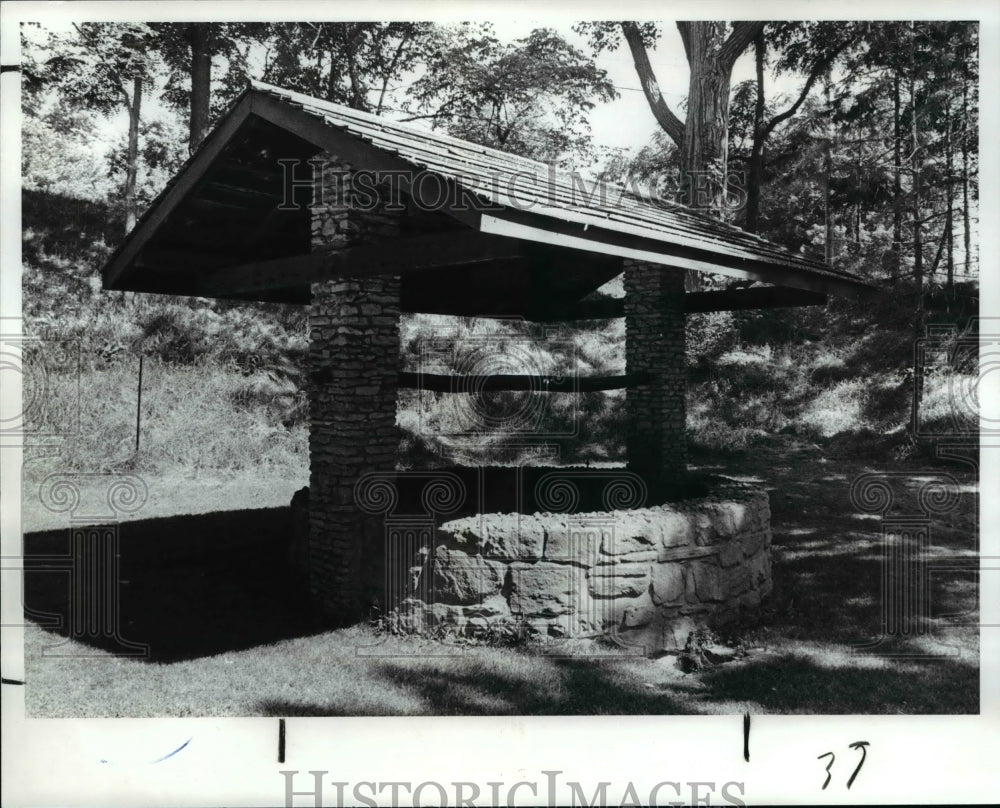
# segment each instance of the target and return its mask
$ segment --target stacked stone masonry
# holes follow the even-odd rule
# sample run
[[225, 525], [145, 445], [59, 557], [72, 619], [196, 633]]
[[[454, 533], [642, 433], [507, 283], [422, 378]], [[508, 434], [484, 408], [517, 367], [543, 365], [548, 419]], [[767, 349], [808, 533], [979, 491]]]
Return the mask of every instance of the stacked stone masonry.
[[433, 550], [410, 570], [411, 586], [423, 594], [403, 601], [398, 612], [405, 630], [462, 638], [482, 636], [496, 626], [525, 625], [531, 635], [543, 638], [585, 638], [603, 635], [647, 653], [683, 648], [689, 632], [699, 625], [720, 626], [756, 616], [763, 599], [771, 592], [771, 539], [768, 497], [764, 491], [733, 483], [716, 487], [710, 496], [678, 503], [629, 510], [572, 514], [484, 514], [448, 521], [437, 529]]
[[650, 374], [650, 383], [628, 389], [626, 400], [626, 446], [629, 468], [652, 482], [659, 481], [670, 483], [682, 479], [686, 471], [686, 417], [685, 400], [686, 378], [685, 339], [684, 271], [626, 259], [624, 274], [626, 336], [626, 367], [628, 373], [644, 372]]
[[[377, 599], [384, 545], [381, 520], [358, 509], [353, 492], [359, 477], [372, 471], [394, 471], [399, 442], [395, 418], [400, 357], [400, 278], [394, 275], [363, 278], [345, 278], [312, 285], [310, 318], [310, 464], [308, 575], [310, 596], [324, 617], [340, 623], [358, 618], [367, 603]], [[398, 235], [400, 213], [388, 210], [389, 200], [363, 210], [351, 196], [348, 165], [325, 158], [317, 178], [319, 184], [312, 205], [313, 251], [334, 250]]]

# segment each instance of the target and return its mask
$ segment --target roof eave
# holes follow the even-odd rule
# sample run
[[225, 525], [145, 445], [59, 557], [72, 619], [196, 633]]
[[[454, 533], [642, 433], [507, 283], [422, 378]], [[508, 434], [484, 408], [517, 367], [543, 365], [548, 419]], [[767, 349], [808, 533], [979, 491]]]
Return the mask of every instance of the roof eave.
[[[476, 230], [533, 241], [725, 275], [829, 294], [866, 298], [880, 291], [871, 284], [791, 254], [770, 260], [715, 251], [708, 245], [697, 248], [618, 227], [605, 227], [566, 216], [506, 207], [501, 210], [485, 205], [482, 211], [468, 209], [457, 219]], [[144, 214], [101, 271], [105, 289], [136, 288], [125, 277], [134, 260], [173, 211], [181, 203], [252, 114], [267, 120], [326, 150], [347, 149], [353, 159], [371, 159], [390, 168], [407, 164], [400, 156], [378, 153], [376, 147], [357, 135], [339, 128], [264, 87], [251, 84]], [[468, 198], [475, 199], [475, 191], [468, 191]]]
[[252, 91], [248, 89], [243, 91], [217, 126], [213, 128], [175, 176], [153, 201], [109, 259], [101, 271], [103, 287], [110, 290], [122, 288], [119, 284], [130, 265], [155, 233], [157, 229], [176, 208], [207, 170], [252, 113]]
[[620, 231], [588, 226], [571, 228], [563, 220], [551, 219], [542, 223], [529, 224], [514, 217], [483, 215], [481, 226], [482, 232], [573, 249], [618, 256], [672, 267], [722, 275], [822, 293], [863, 299], [881, 293], [878, 288], [860, 279], [826, 269], [823, 265], [810, 266], [803, 261], [798, 265], [781, 265], [750, 259], [720, 263], [720, 257], [706, 251], [678, 250], [676, 246], [656, 239], [634, 236]]

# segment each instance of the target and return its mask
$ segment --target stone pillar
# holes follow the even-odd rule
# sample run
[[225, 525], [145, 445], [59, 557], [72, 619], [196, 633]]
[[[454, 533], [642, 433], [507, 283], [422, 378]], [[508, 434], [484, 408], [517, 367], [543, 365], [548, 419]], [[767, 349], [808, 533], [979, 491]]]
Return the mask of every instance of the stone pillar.
[[[313, 284], [310, 314], [310, 465], [308, 575], [310, 596], [320, 617], [341, 625], [363, 617], [368, 607], [381, 595], [384, 542], [382, 519], [361, 512], [355, 500], [355, 485], [367, 472], [394, 472], [399, 443], [396, 410], [400, 349], [400, 276], [350, 277]], [[398, 236], [398, 214], [379, 210], [359, 210], [344, 191], [351, 167], [330, 162], [322, 172], [323, 187], [313, 206], [313, 250], [331, 250]]]
[[629, 469], [641, 475], [655, 485], [672, 486], [681, 481], [686, 471], [686, 420], [685, 397], [686, 380], [685, 345], [684, 272], [679, 269], [626, 259], [624, 277], [626, 330], [626, 368], [628, 373], [647, 372], [651, 377], [648, 383], [628, 388], [626, 400], [626, 446]]

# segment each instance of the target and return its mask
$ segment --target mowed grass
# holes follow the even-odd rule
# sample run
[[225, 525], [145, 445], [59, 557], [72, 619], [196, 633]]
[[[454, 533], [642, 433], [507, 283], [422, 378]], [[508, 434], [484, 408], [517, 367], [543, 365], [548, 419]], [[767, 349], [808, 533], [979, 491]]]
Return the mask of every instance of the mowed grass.
[[360, 626], [168, 665], [94, 654], [93, 648], [68, 642], [54, 651], [86, 655], [53, 659], [42, 657], [43, 647], [53, 636], [36, 628], [27, 631], [26, 648], [29, 658], [27, 709], [31, 716], [87, 717], [228, 716], [530, 715], [775, 713], [792, 714], [953, 714], [977, 712], [978, 670], [975, 661], [940, 659], [903, 662], [852, 655], [848, 647], [809, 643], [785, 643], [697, 674], [682, 674], [669, 654], [658, 659], [620, 657], [564, 658], [523, 650], [471, 647], [461, 652], [404, 638], [386, 639]]
[[[175, 470], [155, 475], [143, 472], [126, 472], [129, 477], [137, 477], [143, 483], [146, 498], [140, 509], [133, 513], [118, 513], [120, 520], [164, 518], [188, 514], [203, 514], [231, 508], [279, 508], [287, 505], [296, 490], [308, 485], [309, 470], [287, 468], [265, 475], [257, 471], [233, 471], [187, 472]], [[80, 501], [86, 506], [92, 504], [95, 510], [105, 503], [109, 485], [123, 474], [91, 475], [61, 469], [57, 464], [41, 460], [32, 464], [26, 463], [21, 511], [22, 527], [25, 532], [60, 529], [68, 526], [69, 513], [47, 507], [42, 490], [58, 480], [69, 480], [80, 493]]]
[[[979, 711], [978, 596], [975, 574], [955, 568], [933, 575], [930, 632], [922, 637], [882, 644], [875, 655], [855, 646], [876, 641], [880, 634], [881, 521], [877, 515], [860, 513], [849, 501], [850, 484], [857, 475], [880, 471], [853, 458], [832, 458], [807, 445], [698, 459], [700, 469], [749, 479], [770, 490], [774, 539], [774, 593], [762, 623], [737, 632], [746, 656], [686, 675], [673, 654], [646, 660], [601, 649], [601, 655], [563, 658], [528, 648], [456, 647], [378, 634], [363, 626], [320, 632], [309, 622], [307, 610], [280, 578], [281, 538], [287, 527], [287, 509], [241, 510], [122, 524], [123, 637], [149, 643], [150, 659], [117, 658], [107, 649], [66, 641], [55, 632], [31, 627], [26, 639], [27, 709], [33, 716], [598, 714], [757, 713], [853, 714], [953, 714]], [[970, 470], [895, 466], [896, 515], [916, 511], [919, 486], [942, 471], [953, 476], [962, 491], [958, 508], [932, 519], [930, 557], [976, 564], [977, 482]], [[54, 582], [37, 594], [41, 606], [59, 612]], [[58, 541], [64, 530], [35, 536], [39, 543]], [[216, 547], [210, 559], [196, 548]], [[146, 548], [147, 558], [128, 564]]]

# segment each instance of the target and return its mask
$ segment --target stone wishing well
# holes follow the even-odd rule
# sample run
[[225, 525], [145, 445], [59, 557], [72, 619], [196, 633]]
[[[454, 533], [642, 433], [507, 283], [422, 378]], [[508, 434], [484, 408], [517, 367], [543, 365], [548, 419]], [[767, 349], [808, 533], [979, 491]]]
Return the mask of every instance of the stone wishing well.
[[[310, 487], [292, 503], [299, 525], [291, 553], [318, 617], [340, 625], [364, 619], [375, 607], [412, 631], [435, 627], [458, 636], [474, 636], [494, 621], [517, 621], [542, 637], [589, 637], [601, 634], [648, 651], [676, 647], [693, 625], [722, 623], [753, 612], [771, 588], [769, 513], [766, 493], [728, 481], [710, 481], [697, 491], [688, 474], [685, 437], [685, 320], [687, 313], [823, 303], [828, 294], [862, 295], [871, 288], [859, 280], [689, 209], [558, 172], [546, 165], [260, 83], [253, 82], [136, 226], [104, 270], [105, 288], [309, 305]], [[539, 395], [625, 389], [627, 469], [590, 474], [571, 469], [475, 469], [398, 473], [397, 392], [404, 387], [463, 397], [504, 389]], [[551, 379], [530, 368], [515, 374], [455, 375], [407, 371], [401, 368], [400, 317], [409, 311], [547, 323], [623, 317], [627, 330], [625, 375]], [[754, 284], [738, 289], [686, 293], [685, 272], [737, 277]], [[595, 290], [623, 274], [625, 298], [602, 297]], [[581, 497], [545, 497], [545, 476]], [[623, 483], [640, 498], [611, 496]]]

